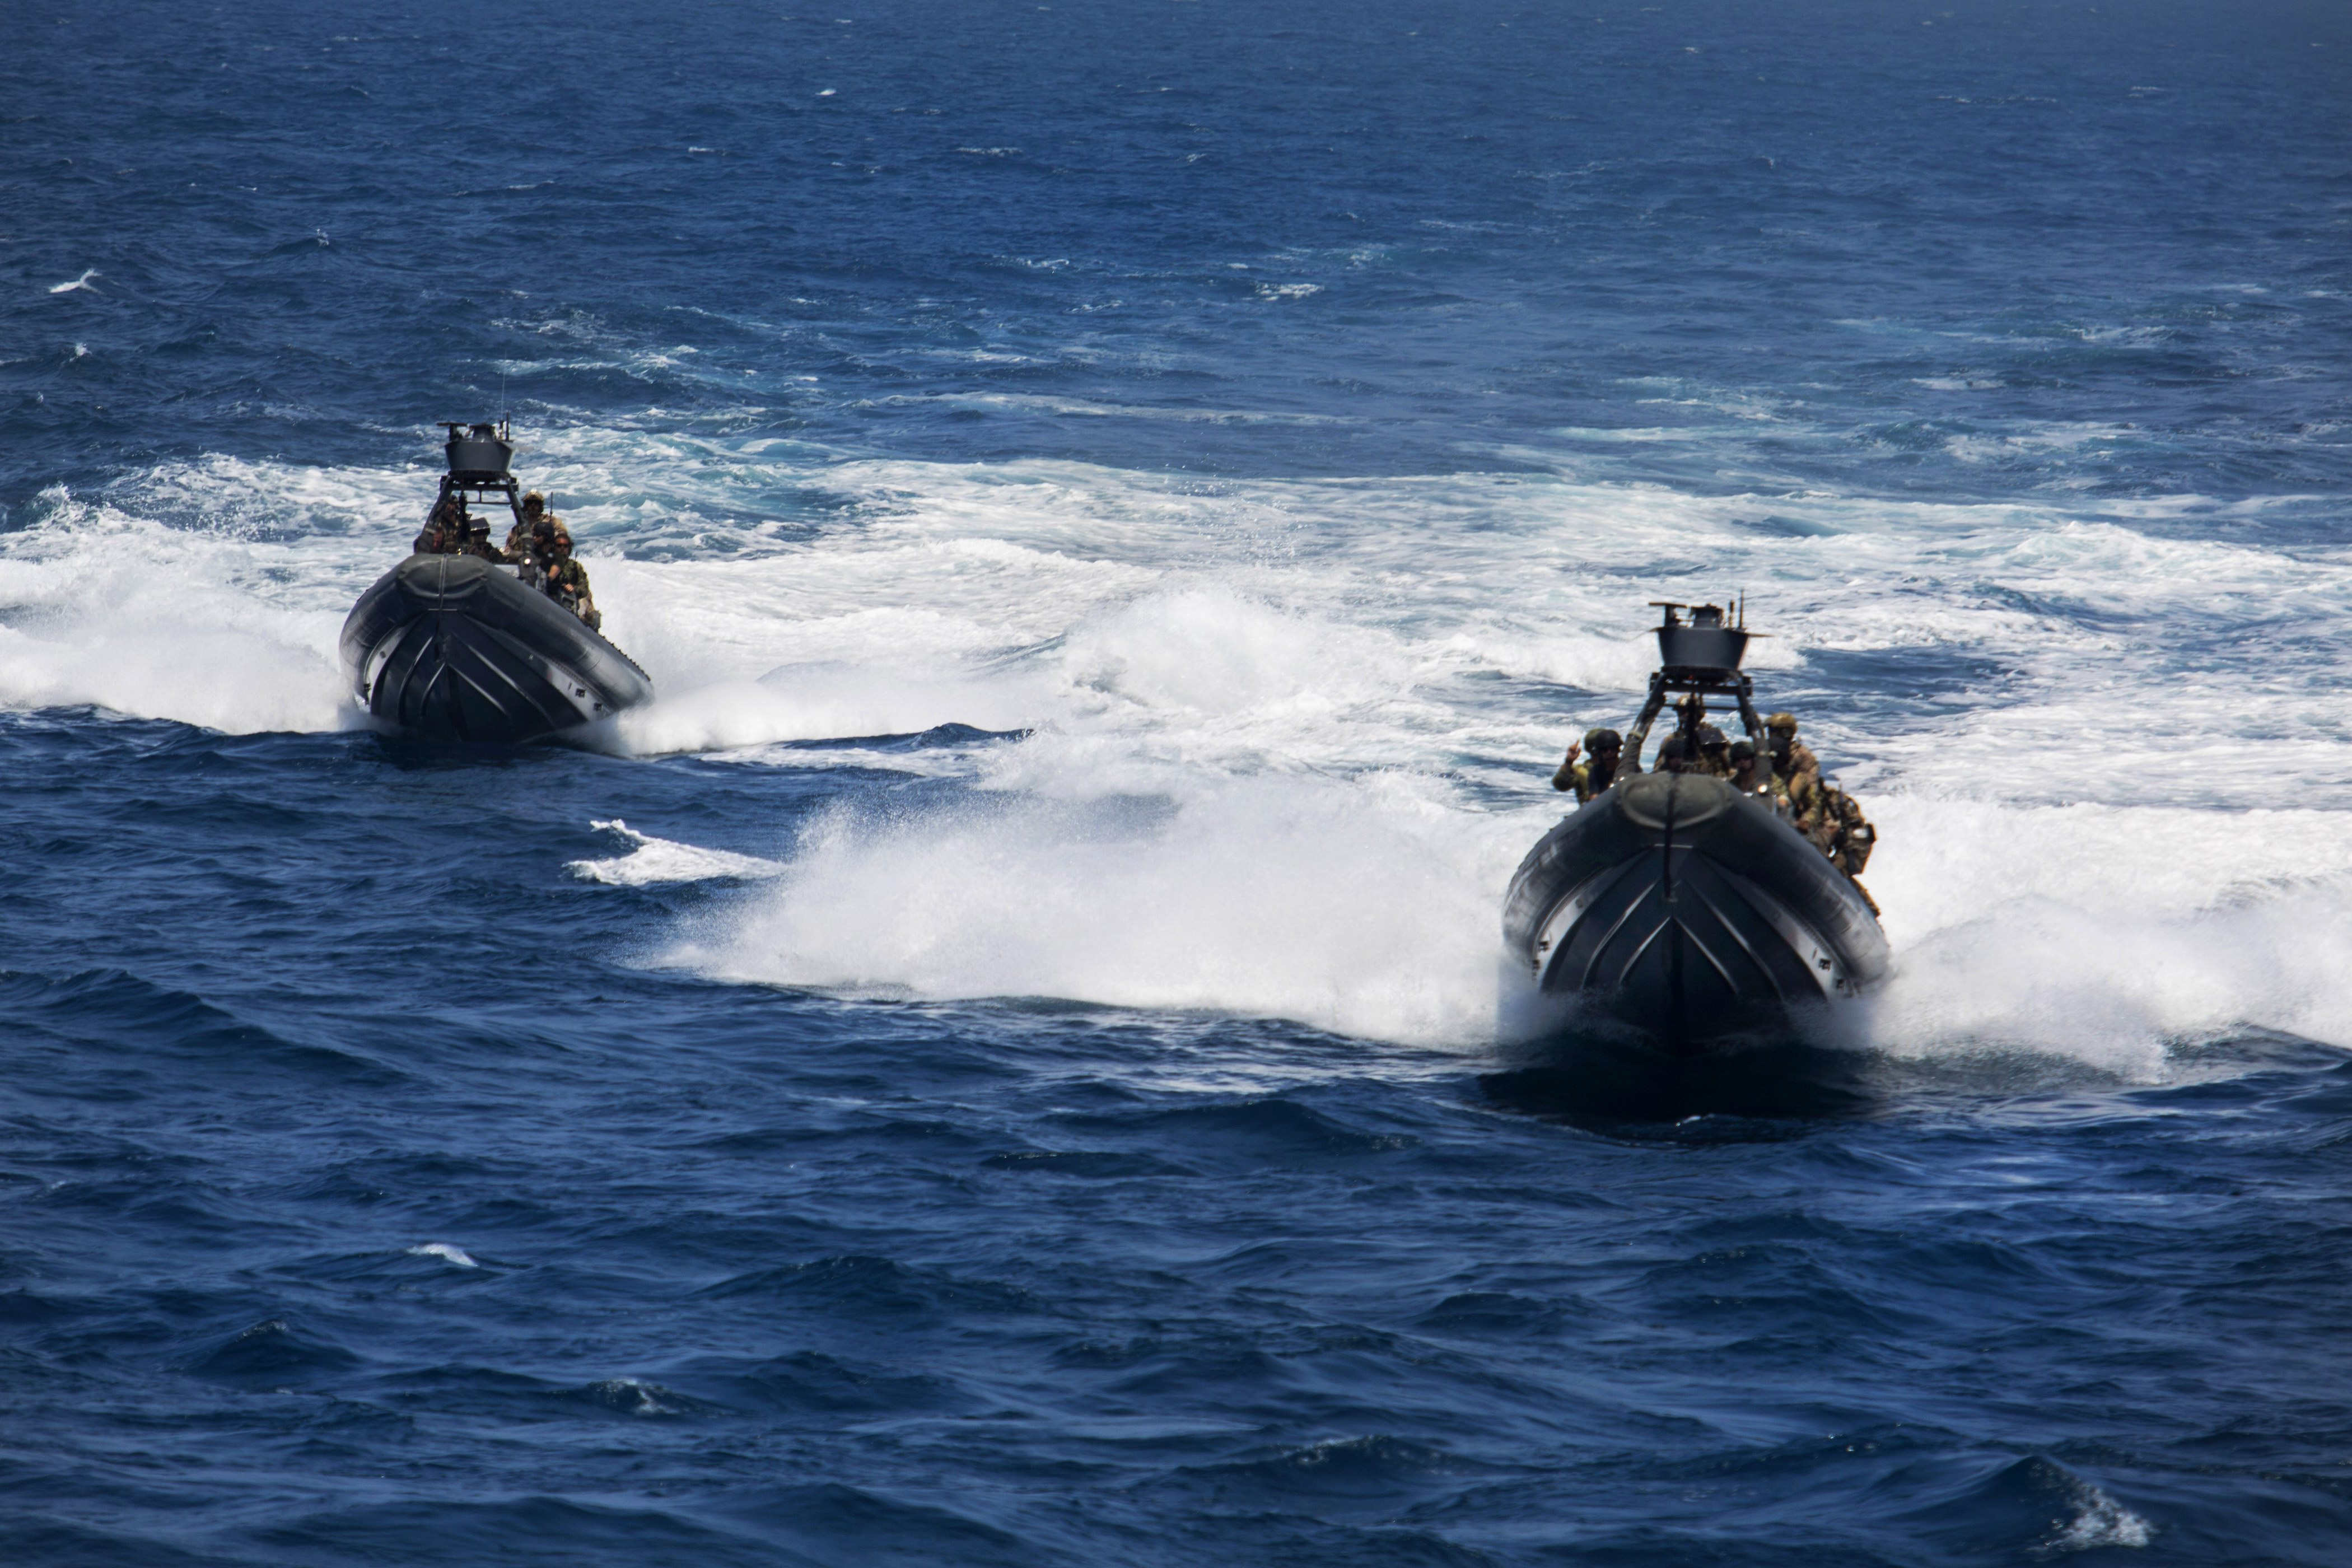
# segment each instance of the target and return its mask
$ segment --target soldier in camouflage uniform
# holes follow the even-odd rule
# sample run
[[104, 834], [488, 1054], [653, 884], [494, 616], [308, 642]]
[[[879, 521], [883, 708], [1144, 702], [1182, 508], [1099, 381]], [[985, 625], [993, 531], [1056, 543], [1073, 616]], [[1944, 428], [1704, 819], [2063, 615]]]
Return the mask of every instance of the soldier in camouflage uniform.
[[529, 545], [541, 521], [559, 521], [547, 513], [545, 499], [541, 492], [530, 491], [521, 498], [520, 517], [509, 531], [504, 543], [504, 559], [510, 563], [521, 563], [530, 552]]
[[1809, 748], [1795, 739], [1799, 724], [1793, 715], [1784, 711], [1772, 714], [1767, 721], [1773, 767], [1772, 789], [1776, 801], [1785, 802], [1791, 823], [1827, 852], [1826, 800], [1818, 761]]
[[1873, 897], [1859, 879], [1875, 843], [1875, 831], [1852, 796], [1832, 783], [1824, 785], [1826, 804], [1824, 815], [1830, 824], [1829, 840], [1824, 849], [1839, 870], [1847, 876], [1874, 915], [1881, 912]]
[[1729, 745], [1727, 752], [1727, 764], [1729, 770], [1726, 779], [1736, 790], [1744, 795], [1754, 795], [1759, 793], [1756, 778], [1757, 752], [1752, 741], [1743, 739]]
[[1728, 755], [1728, 742], [1723, 731], [1714, 724], [1701, 724], [1698, 732], [1698, 759], [1694, 771], [1714, 777], [1729, 779], [1732, 770]]
[[488, 521], [469, 516], [460, 497], [450, 495], [437, 502], [423, 531], [416, 536], [411, 548], [416, 553], [470, 554], [494, 561], [501, 560], [500, 554], [488, 544]]
[[1780, 775], [1790, 777], [1809, 772], [1818, 781], [1820, 774], [1820, 763], [1809, 747], [1795, 739], [1800, 726], [1793, 714], [1783, 711], [1772, 714], [1766, 722], [1776, 770]]
[[1875, 914], [1878, 906], [1858, 880], [1875, 844], [1875, 831], [1849, 794], [1823, 780], [1815, 753], [1795, 739], [1799, 725], [1791, 713], [1775, 713], [1767, 721], [1773, 749], [1776, 796], [1785, 794], [1792, 823], [1852, 879]]
[[1677, 731], [1685, 735], [1696, 733], [1704, 724], [1706, 710], [1704, 699], [1699, 693], [1688, 693], [1675, 705]]
[[461, 518], [464, 536], [457, 552], [474, 556], [495, 563], [502, 563], [505, 558], [501, 552], [491, 546], [488, 540], [489, 525], [486, 518]]
[[413, 553], [463, 553], [466, 533], [462, 501], [453, 496], [444, 496], [436, 503], [424, 527], [412, 542]]
[[1826, 785], [1827, 816], [1834, 824], [1828, 851], [1832, 859], [1849, 878], [1857, 878], [1865, 868], [1875, 841], [1875, 831], [1852, 796], [1833, 783]]
[[[1622, 739], [1616, 731], [1605, 728], [1588, 729], [1580, 745], [1571, 742], [1563, 763], [1552, 778], [1552, 788], [1560, 791], [1573, 790], [1580, 805], [1613, 783], [1622, 752]], [[1590, 754], [1590, 761], [1579, 763], [1580, 752]]]
[[559, 522], [551, 529], [551, 550], [546, 569], [545, 590], [561, 604], [576, 614], [593, 631], [601, 628], [601, 613], [595, 608], [585, 567], [572, 556], [571, 537]]

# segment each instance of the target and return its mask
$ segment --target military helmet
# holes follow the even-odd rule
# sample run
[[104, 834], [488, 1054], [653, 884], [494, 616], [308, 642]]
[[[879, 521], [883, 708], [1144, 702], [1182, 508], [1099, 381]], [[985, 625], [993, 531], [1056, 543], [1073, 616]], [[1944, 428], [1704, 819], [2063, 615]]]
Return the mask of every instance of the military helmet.
[[1604, 751], [1613, 751], [1622, 750], [1622, 737], [1614, 730], [1603, 727], [1597, 727], [1587, 731], [1583, 738], [1583, 745], [1586, 752], [1595, 753]]
[[1756, 748], [1752, 741], [1742, 739], [1730, 744], [1728, 751], [1728, 759], [1735, 763], [1744, 761], [1753, 761], [1757, 754]]
[[1702, 752], [1721, 751], [1727, 745], [1727, 738], [1723, 731], [1714, 724], [1703, 724], [1698, 731], [1698, 744]]
[[525, 493], [521, 500], [521, 505], [524, 510], [543, 509], [546, 503], [544, 494], [534, 490]]
[[1781, 711], [1770, 715], [1767, 721], [1767, 729], [1774, 732], [1785, 731], [1792, 735], [1799, 730], [1798, 721], [1792, 713]]
[[1687, 755], [1684, 736], [1677, 732], [1668, 736], [1661, 744], [1657, 759], [1662, 763], [1671, 760], [1683, 761]]

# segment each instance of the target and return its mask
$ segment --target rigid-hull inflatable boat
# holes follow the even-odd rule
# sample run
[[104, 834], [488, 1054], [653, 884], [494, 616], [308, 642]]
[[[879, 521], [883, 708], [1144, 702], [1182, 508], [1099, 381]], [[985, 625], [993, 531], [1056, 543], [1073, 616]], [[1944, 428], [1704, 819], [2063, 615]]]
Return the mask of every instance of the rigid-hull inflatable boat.
[[1621, 780], [1551, 830], [1528, 855], [1511, 883], [1505, 911], [1506, 940], [1543, 993], [1578, 994], [1593, 1013], [1676, 1055], [1697, 1054], [1726, 1042], [1786, 1034], [1806, 1010], [1858, 994], [1883, 975], [1888, 958], [1884, 934], [1858, 888], [1762, 798], [1741, 795], [1718, 778], [1654, 772]]
[[635, 663], [564, 606], [489, 561], [468, 555], [416, 554], [396, 566], [363, 593], [344, 625], [340, 650], [359, 700], [378, 720], [403, 732], [431, 740], [512, 744], [539, 740], [609, 716], [651, 699], [652, 683]]
[[[1790, 821], [1771, 793], [1768, 737], [1753, 709], [1751, 679], [1738, 669], [1748, 634], [1709, 605], [1685, 624], [1669, 605], [1659, 635], [1664, 659], [1614, 780], [1546, 835], [1528, 854], [1511, 881], [1503, 915], [1507, 950], [1542, 994], [1570, 1003], [1579, 1035], [1626, 1038], [1672, 1058], [1701, 1057], [1748, 1043], [1789, 1039], [1813, 1012], [1865, 992], [1888, 968], [1888, 947], [1866, 894]], [[1700, 694], [1684, 707], [1685, 726], [1698, 722], [1706, 692], [1732, 698], [1759, 753], [1760, 783], [1751, 794], [1700, 772], [1640, 772], [1641, 747], [1667, 698]]]
[[[358, 700], [381, 722], [400, 732], [429, 740], [515, 744], [550, 737], [651, 700], [653, 686], [642, 669], [571, 610], [498, 563], [477, 554], [416, 553], [391, 570], [362, 594], [342, 627], [340, 654]], [[447, 470], [440, 483], [441, 504], [501, 500], [518, 523], [524, 517], [509, 467], [513, 449], [503, 426], [451, 424], [446, 445]]]

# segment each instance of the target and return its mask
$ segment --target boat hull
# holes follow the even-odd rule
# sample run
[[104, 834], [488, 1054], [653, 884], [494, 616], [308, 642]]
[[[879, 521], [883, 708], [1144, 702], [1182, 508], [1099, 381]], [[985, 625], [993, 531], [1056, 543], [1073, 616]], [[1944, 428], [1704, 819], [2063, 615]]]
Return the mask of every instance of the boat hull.
[[475, 556], [417, 554], [392, 569], [362, 594], [347, 619], [340, 639], [342, 662], [359, 700], [383, 724], [427, 740], [514, 744], [542, 739], [604, 719], [651, 699], [653, 687], [642, 669], [567, 609], [489, 562]]
[[1542, 994], [1573, 1002], [1575, 1018], [1588, 1029], [1674, 1057], [1701, 1056], [1791, 1035], [1809, 1014], [1862, 993], [1884, 975], [1889, 959], [1885, 937], [1861, 890], [1766, 804], [1712, 777], [1646, 773], [1622, 781], [1561, 822], [1530, 851], [1513, 879], [1505, 910], [1506, 944]]

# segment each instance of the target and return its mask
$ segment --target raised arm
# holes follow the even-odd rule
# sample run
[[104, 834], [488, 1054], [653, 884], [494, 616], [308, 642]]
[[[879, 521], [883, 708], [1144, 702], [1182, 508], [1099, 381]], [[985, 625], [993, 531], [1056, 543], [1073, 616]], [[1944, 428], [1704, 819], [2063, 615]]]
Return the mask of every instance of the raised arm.
[[1665, 704], [1664, 675], [1662, 671], [1652, 675], [1649, 694], [1633, 727], [1626, 734], [1620, 773], [1637, 773], [1642, 771], [1641, 753], [1650, 728]]
[[1760, 794], [1769, 798], [1773, 779], [1772, 760], [1768, 731], [1752, 704], [1752, 679], [1742, 672], [1738, 691], [1738, 710], [1748, 736], [1756, 748], [1756, 781]]

